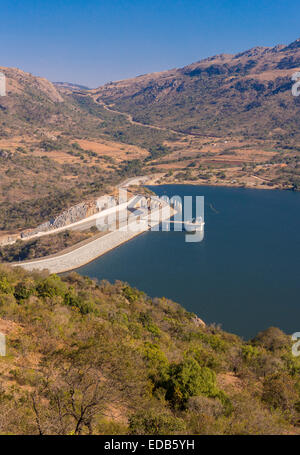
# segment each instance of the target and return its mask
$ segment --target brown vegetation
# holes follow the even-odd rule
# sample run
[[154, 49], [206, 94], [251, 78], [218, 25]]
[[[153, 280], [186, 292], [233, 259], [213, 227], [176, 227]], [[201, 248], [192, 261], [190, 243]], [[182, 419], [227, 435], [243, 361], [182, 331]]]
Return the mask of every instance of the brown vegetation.
[[0, 434], [235, 434], [299, 434], [299, 370], [299, 359], [292, 356], [290, 338], [278, 329], [271, 328], [247, 342], [214, 326], [199, 325], [194, 315], [167, 299], [152, 299], [121, 281], [112, 285], [107, 282], [98, 283], [88, 278], [72, 273], [62, 278], [55, 275], [28, 273], [22, 270], [0, 266], [0, 327], [7, 336], [7, 355], [0, 360]]

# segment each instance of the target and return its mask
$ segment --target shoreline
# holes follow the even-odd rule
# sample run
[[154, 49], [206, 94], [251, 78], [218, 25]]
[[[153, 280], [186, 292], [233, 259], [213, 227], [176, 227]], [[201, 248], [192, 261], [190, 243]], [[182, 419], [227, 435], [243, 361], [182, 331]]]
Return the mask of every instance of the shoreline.
[[270, 186], [264, 185], [256, 186], [246, 185], [242, 185], [226, 184], [226, 182], [218, 183], [209, 183], [201, 181], [188, 180], [180, 181], [169, 181], [162, 183], [157, 183], [157, 178], [146, 183], [145, 186], [151, 186], [174, 185], [188, 185], [199, 186], [216, 187], [220, 187], [236, 189], [240, 189], [263, 190], [268, 190], [291, 191], [298, 191], [291, 188], [284, 188], [277, 186]]
[[51, 273], [63, 273], [75, 270], [95, 260], [103, 255], [127, 242], [137, 236], [148, 231], [152, 227], [172, 217], [176, 212], [167, 205], [161, 209], [161, 218], [157, 223], [157, 220], [151, 222], [142, 220], [139, 225], [139, 230], [131, 230], [129, 225], [127, 231], [120, 229], [107, 234], [93, 237], [90, 241], [85, 241], [78, 247], [70, 247], [70, 251], [63, 253], [57, 253], [53, 255], [29, 261], [23, 261], [16, 263], [9, 263], [13, 267], [21, 267], [26, 270], [31, 271], [37, 270], [38, 271], [47, 270]]
[[64, 266], [60, 269], [59, 267], [55, 265], [47, 267], [47, 262], [52, 261], [52, 259], [56, 259], [58, 261], [62, 259], [66, 259], [66, 257], [73, 253], [77, 254], [80, 249], [87, 247], [92, 247], [94, 243], [101, 239], [103, 240], [107, 240], [107, 236], [115, 233], [111, 232], [103, 236], [98, 239], [92, 239], [84, 245], [78, 247], [74, 246], [73, 250], [65, 253], [61, 252], [55, 254], [57, 255], [46, 256], [42, 258], [38, 258], [32, 261], [26, 261], [18, 263], [9, 263], [13, 267], [21, 267], [28, 271], [38, 271], [47, 270], [51, 273], [64, 273], [72, 271], [82, 267], [92, 262], [100, 257], [105, 254], [111, 251], [132, 239], [137, 236], [147, 231], [147, 229], [144, 231], [140, 231], [135, 233], [131, 236], [126, 239], [123, 239], [117, 243], [113, 246], [109, 246], [106, 250], [97, 254], [93, 255], [88, 259], [83, 261], [78, 264], [74, 264], [69, 266]]
[[[129, 232], [127, 236], [122, 235], [117, 233], [124, 232], [119, 230], [103, 234], [99, 233], [92, 237], [51, 255], [31, 260], [9, 263], [3, 262], [14, 267], [21, 267], [29, 271], [38, 270], [49, 270], [50, 273], [63, 273], [75, 270], [86, 265], [112, 250], [152, 228], [149, 225], [138, 232]], [[208, 184], [204, 182], [200, 183], [193, 181], [159, 183], [160, 178], [159, 175], [155, 175], [155, 177], [149, 178], [149, 181], [144, 182], [143, 186], [181, 185], [186, 185], [229, 188], [258, 190], [276, 190], [281, 191], [285, 190], [294, 191], [291, 189], [286, 189], [275, 187], [263, 187], [259, 188], [249, 186], [227, 185], [222, 182], [222, 184]], [[95, 253], [89, 253], [86, 258], [79, 259], [75, 257], [67, 264], [60, 264], [60, 261], [64, 261], [68, 256], [76, 255], [83, 250], [89, 250], [94, 244], [96, 248]], [[111, 244], [110, 240], [110, 236], [115, 237], [115, 243]], [[104, 245], [108, 239], [108, 246]], [[78, 223], [84, 222], [84, 220], [80, 220]], [[167, 220], [162, 218], [161, 221]], [[142, 177], [147, 179], [147, 176]]]

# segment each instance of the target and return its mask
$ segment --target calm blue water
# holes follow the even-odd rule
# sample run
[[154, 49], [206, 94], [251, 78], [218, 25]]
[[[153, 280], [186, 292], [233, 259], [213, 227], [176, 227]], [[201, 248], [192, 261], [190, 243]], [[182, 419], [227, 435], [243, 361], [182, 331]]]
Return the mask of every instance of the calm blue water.
[[289, 334], [300, 330], [300, 232], [300, 193], [281, 191], [240, 189], [186, 185], [165, 185], [149, 188], [161, 195], [205, 195], [205, 237], [201, 243], [185, 243], [185, 232], [146, 232], [77, 271], [82, 274], [113, 282], [117, 279], [123, 280], [153, 296], [166, 296], [179, 303], [189, 310], [199, 315], [205, 322], [221, 324], [223, 329], [238, 334], [247, 338], [270, 326], [277, 326]]

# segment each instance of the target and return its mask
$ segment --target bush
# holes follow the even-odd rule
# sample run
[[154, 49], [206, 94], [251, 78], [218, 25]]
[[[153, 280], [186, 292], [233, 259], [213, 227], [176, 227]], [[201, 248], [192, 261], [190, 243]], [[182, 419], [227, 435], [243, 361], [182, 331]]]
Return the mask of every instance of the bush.
[[62, 281], [60, 277], [56, 275], [51, 275], [38, 283], [36, 289], [39, 297], [44, 297], [42, 298], [49, 297], [60, 296], [64, 297], [65, 293], [67, 292], [67, 288], [66, 284]]
[[168, 379], [168, 375], [169, 363], [167, 358], [163, 351], [159, 347], [158, 345], [147, 342], [146, 341], [144, 349], [144, 358], [146, 361], [149, 372], [149, 376], [154, 385], [155, 386], [160, 384]]
[[275, 351], [287, 347], [289, 344], [289, 340], [287, 336], [279, 329], [275, 327], [271, 327], [266, 330], [258, 333], [258, 335], [251, 341], [255, 345], [259, 345], [270, 351], [274, 352]]
[[72, 290], [64, 295], [64, 303], [74, 309], [78, 309], [80, 312], [82, 314], [97, 313], [97, 308], [96, 304], [92, 301], [85, 299], [84, 296], [82, 297], [78, 295], [73, 291]]
[[11, 284], [8, 280], [6, 276], [0, 276], [0, 292], [7, 294], [11, 294], [13, 292], [13, 288]]
[[19, 282], [16, 286], [14, 291], [14, 295], [17, 301], [22, 301], [27, 299], [32, 295], [34, 294], [36, 290], [34, 281], [30, 279], [26, 279], [26, 280]]
[[181, 434], [186, 430], [185, 422], [181, 419], [173, 416], [172, 414], [165, 412], [158, 413], [157, 410], [150, 410], [145, 412], [141, 411], [132, 416], [129, 420], [129, 424], [130, 434], [162, 435], [167, 435], [176, 433]]
[[144, 293], [136, 289], [129, 286], [127, 286], [123, 288], [123, 294], [131, 304], [139, 300], [140, 297], [144, 295]]
[[283, 411], [293, 411], [296, 404], [299, 400], [299, 395], [295, 389], [295, 385], [293, 380], [286, 374], [274, 374], [265, 379], [263, 386], [262, 400], [267, 404], [269, 408], [274, 409], [280, 409]]
[[167, 392], [166, 395], [166, 399], [171, 402], [173, 406], [178, 406], [184, 408], [189, 398], [193, 396], [202, 395], [210, 397], [216, 396], [218, 392], [216, 385], [216, 377], [214, 372], [207, 367], [201, 367], [195, 359], [191, 358], [187, 358], [182, 362], [178, 364], [171, 364], [169, 371], [169, 379], [166, 385]]
[[206, 397], [204, 396], [196, 396], [188, 399], [187, 405], [188, 411], [198, 414], [216, 418], [223, 414], [224, 408], [220, 400]]

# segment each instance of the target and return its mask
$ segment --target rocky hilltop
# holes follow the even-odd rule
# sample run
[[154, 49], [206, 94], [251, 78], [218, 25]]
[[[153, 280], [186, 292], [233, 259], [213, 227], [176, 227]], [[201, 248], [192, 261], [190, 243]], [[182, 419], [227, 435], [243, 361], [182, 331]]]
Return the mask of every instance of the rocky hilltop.
[[131, 79], [109, 83], [91, 92], [95, 98], [112, 105], [117, 109], [132, 114], [135, 120], [202, 135], [220, 136], [228, 133], [259, 137], [294, 135], [298, 138], [300, 122], [299, 115], [300, 100], [291, 95], [291, 75], [300, 69], [300, 38], [289, 45], [279, 45], [272, 48], [266, 47], [257, 47], [235, 55], [225, 54], [217, 55], [178, 69], [157, 73], [148, 74]]
[[46, 96], [50, 101], [54, 102], [62, 102], [63, 98], [53, 84], [45, 78], [34, 76], [30, 73], [25, 72], [17, 68], [8, 68], [0, 66], [0, 72], [4, 74], [6, 78], [6, 87], [7, 97], [2, 98], [1, 102], [5, 104], [5, 103], [10, 101], [10, 95], [21, 94], [28, 93], [29, 86], [31, 90], [35, 90], [34, 89], [42, 95]]

